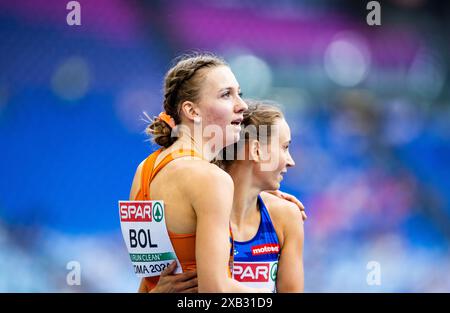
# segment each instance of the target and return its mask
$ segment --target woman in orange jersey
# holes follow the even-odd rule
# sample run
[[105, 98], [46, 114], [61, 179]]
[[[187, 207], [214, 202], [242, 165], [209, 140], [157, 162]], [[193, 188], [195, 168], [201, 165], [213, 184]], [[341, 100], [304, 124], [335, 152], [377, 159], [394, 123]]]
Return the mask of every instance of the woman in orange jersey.
[[[215, 162], [230, 174], [234, 182], [234, 195], [231, 221], [234, 238], [234, 253], [233, 278], [251, 287], [261, 287], [280, 292], [303, 292], [303, 219], [307, 219], [304, 211], [300, 212], [295, 204], [265, 192], [262, 190], [278, 190], [283, 175], [289, 167], [294, 166], [294, 162], [289, 153], [290, 129], [278, 107], [267, 103], [250, 101], [248, 110], [244, 112], [244, 119], [242, 124], [245, 128], [238, 143], [225, 148], [221, 156], [223, 160]], [[155, 290], [159, 292], [187, 292], [196, 290], [196, 283], [195, 273], [172, 275], [174, 264], [163, 273]]]
[[[197, 270], [198, 292], [270, 292], [262, 287], [257, 289], [246, 286], [232, 279], [229, 271], [230, 253], [229, 224], [234, 190], [233, 181], [228, 174], [215, 165], [210, 163], [224, 147], [238, 141], [243, 113], [247, 106], [240, 96], [240, 87], [234, 75], [224, 61], [217, 57], [203, 54], [181, 59], [166, 75], [164, 87], [164, 112], [152, 122], [147, 131], [162, 148], [152, 154], [138, 166], [133, 182], [130, 194], [131, 200], [164, 200], [166, 225], [170, 239], [183, 271]], [[148, 290], [153, 289], [158, 280], [158, 276], [144, 279], [142, 285]]]

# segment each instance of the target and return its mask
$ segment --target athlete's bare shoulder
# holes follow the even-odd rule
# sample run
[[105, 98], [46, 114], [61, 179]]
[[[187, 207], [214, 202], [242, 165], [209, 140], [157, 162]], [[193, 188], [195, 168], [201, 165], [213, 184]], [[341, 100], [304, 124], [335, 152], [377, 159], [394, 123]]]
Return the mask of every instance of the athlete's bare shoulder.
[[287, 216], [287, 218], [291, 217], [295, 217], [298, 213], [301, 218], [301, 214], [298, 207], [294, 203], [276, 196], [267, 192], [263, 192], [260, 194], [266, 206], [271, 214], [279, 216], [283, 218]]
[[232, 182], [231, 176], [217, 166], [213, 164], [206, 161], [199, 159], [185, 158], [181, 158], [173, 161], [167, 165], [167, 174], [176, 174], [180, 178], [188, 178], [192, 181], [193, 180], [205, 180], [218, 179], [222, 181], [227, 181]]
[[178, 159], [173, 161], [173, 165], [169, 168], [165, 174], [168, 179], [176, 185], [176, 189], [183, 195], [184, 199], [189, 202], [198, 214], [203, 210], [210, 212], [216, 208], [220, 210], [220, 206], [215, 204], [230, 202], [229, 206], [231, 210], [234, 188], [234, 184], [230, 175], [215, 165], [203, 160]]
[[268, 208], [269, 206], [271, 211], [273, 211], [278, 214], [278, 213], [289, 214], [291, 215], [296, 213], [300, 213], [300, 211], [296, 204], [292, 202], [278, 197], [270, 193], [266, 192], [261, 192], [261, 197]]
[[187, 157], [183, 157], [174, 160], [167, 164], [155, 178], [155, 182], [163, 176], [165, 182], [170, 181], [171, 186], [176, 186], [184, 194], [188, 194], [193, 195], [198, 193], [206, 192], [209, 187], [213, 188], [216, 186], [228, 187], [233, 186], [233, 182], [231, 176], [217, 166], [204, 160]]
[[296, 204], [287, 200], [278, 197], [272, 194], [265, 192], [263, 192], [260, 194], [268, 210], [275, 227], [279, 229], [282, 233], [284, 237], [289, 226], [293, 224], [303, 225], [303, 221], [301, 213], [299, 209]]

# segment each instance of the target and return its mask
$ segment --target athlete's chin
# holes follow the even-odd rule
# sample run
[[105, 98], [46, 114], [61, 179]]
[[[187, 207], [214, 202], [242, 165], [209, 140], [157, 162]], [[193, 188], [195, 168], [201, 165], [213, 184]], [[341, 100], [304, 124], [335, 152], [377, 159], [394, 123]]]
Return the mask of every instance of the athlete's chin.
[[280, 183], [276, 181], [273, 181], [269, 183], [265, 186], [264, 190], [276, 190], [280, 189]]
[[237, 136], [232, 136], [228, 135], [225, 139], [224, 137], [223, 145], [223, 149], [224, 148], [228, 146], [234, 145], [235, 143], [239, 141], [239, 136], [235, 137]]
[[226, 138], [225, 146], [233, 145], [234, 144], [240, 140], [240, 133], [232, 133], [234, 134], [229, 134]]

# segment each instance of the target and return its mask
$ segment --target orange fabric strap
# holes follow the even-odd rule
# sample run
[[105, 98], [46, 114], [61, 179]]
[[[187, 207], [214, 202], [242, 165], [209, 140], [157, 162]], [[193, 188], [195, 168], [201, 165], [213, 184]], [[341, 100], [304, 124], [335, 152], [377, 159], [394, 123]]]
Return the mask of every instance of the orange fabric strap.
[[188, 156], [195, 157], [203, 159], [200, 155], [193, 150], [188, 150], [180, 149], [173, 152], [164, 157], [162, 161], [155, 167], [155, 163], [157, 158], [163, 150], [163, 148], [160, 148], [149, 156], [145, 161], [143, 167], [141, 175], [141, 180], [140, 189], [136, 197], [136, 200], [150, 200], [150, 183], [160, 170], [170, 162], [178, 158]]
[[154, 177], [158, 174], [160, 170], [170, 162], [178, 158], [189, 156], [198, 158], [203, 159], [200, 155], [193, 150], [188, 150], [180, 149], [178, 150], [173, 152], [169, 154], [165, 157], [164, 158], [153, 171], [150, 178], [150, 181], [152, 181]]
[[141, 180], [140, 189], [137, 195], [136, 196], [136, 200], [149, 200], [147, 191], [150, 177], [151, 177], [156, 159], [162, 151], [162, 147], [156, 151], [148, 156], [144, 163], [141, 174]]

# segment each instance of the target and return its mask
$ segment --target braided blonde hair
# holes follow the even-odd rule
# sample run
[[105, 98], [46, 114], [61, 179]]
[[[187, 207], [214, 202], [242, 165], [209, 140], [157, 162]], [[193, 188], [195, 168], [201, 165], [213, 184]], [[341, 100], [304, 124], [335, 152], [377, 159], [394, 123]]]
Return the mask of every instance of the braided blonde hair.
[[[175, 61], [177, 62], [167, 73], [164, 82], [164, 96], [163, 107], [166, 113], [171, 116], [176, 124], [181, 124], [181, 119], [180, 115], [181, 105], [184, 101], [190, 101], [194, 102], [198, 101], [199, 92], [201, 84], [201, 78], [203, 74], [199, 70], [206, 68], [210, 68], [223, 65], [228, 66], [228, 64], [221, 58], [209, 53], [183, 55]], [[146, 135], [153, 136], [153, 140], [159, 145], [165, 147], [169, 147], [176, 141], [176, 137], [171, 136], [172, 129], [168, 123], [159, 118], [155, 118], [146, 128]]]

